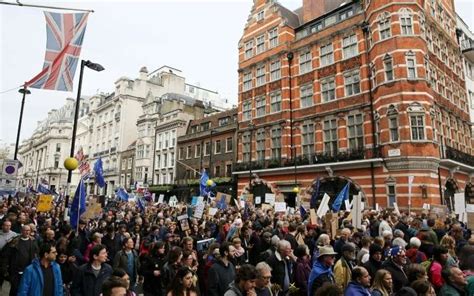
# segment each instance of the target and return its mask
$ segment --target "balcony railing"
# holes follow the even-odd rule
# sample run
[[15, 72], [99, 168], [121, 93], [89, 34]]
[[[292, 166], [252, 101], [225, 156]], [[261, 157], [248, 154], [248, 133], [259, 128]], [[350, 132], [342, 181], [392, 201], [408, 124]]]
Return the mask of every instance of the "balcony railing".
[[450, 159], [470, 166], [474, 166], [474, 156], [458, 150], [454, 148], [447, 146], [445, 148], [445, 158]]
[[[380, 149], [376, 148], [374, 151], [372, 148], [364, 149], [351, 149], [346, 151], [334, 152], [330, 151], [326, 152], [301, 155], [296, 157], [296, 165], [300, 166], [302, 165], [319, 164], [367, 159], [381, 157]], [[235, 166], [235, 171], [246, 171], [251, 168], [253, 170], [295, 166], [295, 161], [289, 158], [282, 158], [280, 159], [270, 159], [262, 161], [257, 161], [237, 163]]]

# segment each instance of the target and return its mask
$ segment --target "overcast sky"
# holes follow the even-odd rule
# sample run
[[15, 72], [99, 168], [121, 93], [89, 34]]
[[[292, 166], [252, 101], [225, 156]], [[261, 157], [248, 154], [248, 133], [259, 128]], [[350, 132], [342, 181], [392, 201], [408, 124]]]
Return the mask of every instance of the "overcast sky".
[[[141, 66], [146, 66], [150, 72], [163, 65], [173, 66], [183, 71], [188, 83], [199, 83], [203, 87], [217, 91], [231, 102], [237, 103], [237, 46], [252, 5], [252, 0], [218, 0], [212, 1], [196, 0], [178, 1], [174, 0], [136, 1], [84, 1], [65, 2], [20, 0], [24, 3], [40, 3], [47, 5], [92, 9], [96, 11], [90, 15], [80, 57], [102, 64], [107, 69], [99, 73], [85, 69], [82, 91], [83, 95], [94, 95], [97, 91], [106, 92], [114, 91], [114, 81], [123, 76], [135, 79]], [[43, 64], [46, 38], [44, 16], [41, 9], [0, 5], [0, 93], [15, 88], [39, 73]], [[67, 97], [76, 97], [79, 67], [76, 72], [73, 93], [32, 89], [26, 100], [21, 138], [28, 138], [36, 127], [36, 123], [46, 117], [49, 110], [62, 106]], [[15, 142], [21, 100], [21, 96], [16, 90], [0, 94], [0, 145]], [[474, 26], [472, 15], [474, 8], [474, 0], [455, 0], [458, 12], [472, 30]], [[301, 6], [302, 0], [279, 0], [282, 4], [291, 9]]]

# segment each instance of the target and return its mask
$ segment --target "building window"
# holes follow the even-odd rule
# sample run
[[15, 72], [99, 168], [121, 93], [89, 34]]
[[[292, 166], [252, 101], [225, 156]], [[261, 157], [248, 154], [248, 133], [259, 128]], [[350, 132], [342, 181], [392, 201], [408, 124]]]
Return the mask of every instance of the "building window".
[[242, 152], [243, 154], [243, 162], [250, 162], [250, 139], [251, 135], [249, 131], [248, 133], [243, 134], [242, 142], [243, 148]]
[[263, 35], [261, 35], [256, 38], [256, 54], [257, 54], [261, 53], [265, 51], [265, 36]]
[[313, 105], [313, 88], [312, 84], [308, 84], [310, 85], [304, 85], [300, 87], [300, 94], [301, 106], [302, 108], [309, 107]]
[[325, 120], [323, 125], [324, 143], [324, 150], [326, 154], [333, 155], [337, 154], [338, 148], [337, 122], [337, 120], [335, 119], [331, 119], [329, 120]]
[[320, 63], [322, 67], [325, 66], [329, 65], [334, 63], [333, 47], [332, 43], [324, 46], [321, 46], [320, 51]]
[[417, 75], [416, 70], [416, 59], [414, 55], [415, 54], [407, 56], [406, 62], [407, 64], [407, 78], [410, 79], [416, 79]]
[[277, 128], [272, 128], [271, 133], [271, 158], [274, 159], [281, 159], [281, 127], [275, 127]]
[[226, 152], [232, 152], [233, 148], [233, 139], [234, 138], [230, 137], [226, 139]]
[[420, 114], [415, 114], [417, 115], [410, 115], [410, 123], [412, 140], [416, 141], [425, 139], [424, 128], [424, 116]]
[[184, 159], [185, 151], [184, 147], [180, 147], [179, 150], [179, 159], [182, 160]]
[[391, 81], [394, 79], [393, 62], [391, 56], [387, 55], [386, 56], [384, 59], [384, 67], [385, 77], [385, 81]]
[[138, 145], [137, 148], [137, 159], [143, 158], [144, 156], [144, 145]]
[[168, 155], [169, 154], [165, 153], [163, 155], [163, 163], [162, 168], [164, 168], [168, 167]]
[[252, 118], [251, 109], [251, 102], [252, 101], [248, 100], [244, 102], [243, 102], [242, 106], [243, 112], [243, 120], [250, 120]]
[[272, 48], [277, 46], [278, 44], [278, 29], [276, 28], [272, 29], [268, 32], [269, 45], [269, 48]]
[[396, 188], [395, 184], [387, 184], [388, 207], [393, 208], [395, 203], [397, 202], [396, 195]]
[[350, 58], [357, 55], [358, 53], [358, 49], [357, 38], [356, 34], [353, 34], [353, 35], [343, 38], [343, 57], [346, 59]]
[[204, 145], [204, 154], [205, 156], [209, 156], [210, 155], [211, 147], [211, 142], [206, 142]]
[[256, 16], [256, 20], [259, 21], [263, 20], [264, 18], [264, 11], [262, 10], [263, 11], [259, 11]]
[[321, 84], [322, 96], [323, 102], [328, 102], [335, 99], [335, 81], [334, 77], [332, 77], [322, 81]]
[[265, 84], [266, 83], [265, 70], [265, 65], [260, 65], [262, 66], [257, 67], [256, 72], [256, 85], [257, 87]]
[[345, 92], [346, 96], [349, 96], [360, 93], [360, 83], [359, 70], [357, 70], [345, 74], [344, 76]]
[[201, 156], [201, 144], [197, 144], [196, 146], [195, 153], [195, 158], [200, 158]]
[[226, 167], [226, 177], [231, 177], [232, 175], [232, 166], [231, 164], [227, 164]]
[[398, 115], [395, 110], [395, 112], [389, 113], [388, 116], [389, 125], [390, 139], [391, 142], [398, 142], [399, 140], [399, 134], [398, 119]]
[[216, 140], [215, 145], [215, 154], [220, 154], [221, 152], [221, 140]]
[[253, 42], [252, 40], [246, 43], [245, 44], [245, 59], [251, 58], [253, 55]]
[[56, 152], [61, 152], [61, 143], [57, 143], [56, 146]]
[[383, 40], [388, 38], [391, 37], [391, 31], [390, 26], [391, 28], [390, 14], [387, 12], [383, 14], [381, 19], [379, 21], [379, 28], [380, 40]]
[[276, 60], [270, 64], [270, 81], [275, 81], [280, 79], [281, 77], [281, 73], [280, 68], [281, 64], [279, 60]]
[[256, 117], [260, 117], [264, 116], [266, 112], [265, 107], [266, 109], [266, 98], [263, 96], [261, 97], [256, 98]]
[[134, 159], [130, 158], [128, 160], [128, 169], [132, 169], [132, 164], [133, 160]]
[[315, 152], [314, 151], [314, 124], [310, 123], [312, 124], [303, 124], [302, 127], [302, 151], [304, 155], [310, 155]]
[[174, 157], [174, 153], [172, 151], [170, 154], [170, 158], [169, 167], [174, 167], [174, 163], [175, 165], [174, 161], [175, 161]]
[[281, 98], [281, 93], [279, 92], [275, 92], [277, 93], [272, 93], [270, 96], [271, 101], [270, 110], [271, 113], [280, 112], [281, 110], [281, 103], [282, 105]]
[[310, 51], [308, 51], [301, 54], [300, 53], [299, 62], [299, 73], [302, 74], [310, 72], [312, 70], [311, 59], [312, 61], [312, 56]]
[[256, 143], [257, 157], [257, 161], [259, 161], [260, 162], [265, 160], [265, 149], [266, 151], [265, 142], [265, 138], [266, 140], [265, 134], [265, 130], [263, 129], [259, 129], [256, 134]]
[[363, 115], [361, 114], [358, 114], [354, 115], [349, 115], [348, 118], [348, 125], [347, 123], [348, 131], [349, 149], [354, 150], [362, 149], [363, 147]]
[[409, 15], [404, 15], [400, 17], [400, 19], [401, 31], [402, 35], [413, 35], [413, 20], [411, 16]]
[[219, 118], [218, 123], [219, 126], [224, 126], [229, 124], [231, 120], [229, 116], [221, 118]]
[[251, 89], [252, 87], [252, 73], [250, 72], [246, 73], [244, 73], [243, 78], [243, 91], [246, 91]]
[[192, 155], [192, 146], [187, 146], [186, 159], [190, 159]]

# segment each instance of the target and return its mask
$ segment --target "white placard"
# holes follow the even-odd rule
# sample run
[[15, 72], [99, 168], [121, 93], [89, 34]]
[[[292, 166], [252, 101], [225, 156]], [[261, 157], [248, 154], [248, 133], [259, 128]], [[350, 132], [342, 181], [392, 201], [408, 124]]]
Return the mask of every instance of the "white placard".
[[388, 151], [388, 155], [389, 157], [393, 157], [400, 156], [401, 154], [401, 153], [400, 149], [389, 149]]
[[365, 202], [362, 202], [361, 200], [361, 207], [360, 208], [361, 212], [365, 210]]
[[261, 204], [261, 197], [260, 196], [256, 196], [255, 199], [255, 204]]
[[274, 205], [275, 201], [275, 194], [270, 193], [266, 193], [265, 196], [265, 203], [267, 203], [271, 205]]
[[376, 203], [375, 208], [376, 211], [379, 212], [380, 208], [378, 203]]
[[184, 215], [177, 216], [177, 220], [179, 221], [184, 219], [188, 219], [188, 215], [186, 214], [182, 214]]
[[208, 212], [209, 216], [213, 216], [217, 213], [218, 209], [219, 208], [209, 208]]
[[171, 207], [176, 207], [176, 206], [178, 202], [178, 200], [176, 196], [172, 196], [171, 198], [170, 196], [169, 205]]
[[353, 203], [354, 205], [351, 212], [352, 216], [352, 225], [357, 228], [361, 228], [362, 216], [362, 211], [360, 210], [361, 204], [361, 193], [360, 193], [357, 195], [353, 196]]
[[[350, 202], [348, 201], [350, 200], [346, 199], [344, 200], [345, 204], [345, 209], [346, 211], [350, 211], [352, 208], [352, 204], [354, 203]], [[354, 196], [353, 197], [354, 199]]]
[[423, 209], [426, 210], [430, 210], [430, 204], [426, 203], [423, 204]]
[[274, 204], [275, 212], [286, 212], [286, 203], [284, 202], [275, 202]]
[[464, 192], [460, 192], [462, 193], [455, 193], [454, 196], [454, 203], [455, 205], [454, 210], [456, 214], [461, 215], [466, 211], [465, 196]]
[[198, 202], [198, 203], [194, 211], [193, 217], [198, 218], [196, 219], [201, 219], [203, 215], [205, 206], [204, 202]]
[[159, 204], [163, 203], [164, 199], [164, 194], [160, 194], [159, 196], [158, 203]]
[[325, 216], [329, 209], [328, 203], [330, 199], [330, 197], [325, 193], [322, 200], [320, 205], [317, 211], [317, 215], [320, 219], [324, 216]]
[[394, 208], [394, 212], [398, 214], [399, 216], [400, 214], [400, 213], [397, 203], [393, 203]]
[[474, 211], [474, 204], [466, 204], [466, 212], [471, 213], [473, 213]]

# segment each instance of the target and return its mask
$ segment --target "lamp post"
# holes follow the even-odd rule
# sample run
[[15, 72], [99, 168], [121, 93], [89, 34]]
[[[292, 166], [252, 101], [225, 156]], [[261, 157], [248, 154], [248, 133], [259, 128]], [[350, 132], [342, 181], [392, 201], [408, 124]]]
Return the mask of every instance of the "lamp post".
[[21, 89], [19, 89], [19, 93], [23, 94], [22, 99], [20, 112], [20, 116], [18, 126], [16, 141], [14, 155], [14, 160], [17, 160], [18, 149], [19, 145], [20, 136], [22, 121], [24, 107], [26, 95], [32, 93], [27, 89], [26, 85]]
[[292, 95], [292, 89], [291, 84], [292, 82], [291, 63], [294, 57], [293, 52], [288, 52], [287, 55], [288, 62], [289, 68], [289, 98], [290, 120], [290, 142], [291, 158], [294, 163], [294, 177], [295, 187], [293, 188], [293, 192], [298, 195], [299, 190], [297, 180], [297, 171], [296, 152], [296, 148], [294, 144], [293, 137], [293, 116]]
[[248, 127], [250, 128], [250, 132], [249, 151], [249, 191], [250, 191], [252, 186], [251, 181], [252, 183], [252, 137], [254, 126], [255, 126], [251, 120], [248, 125]]
[[[84, 68], [85, 66], [95, 71], [99, 72], [104, 70], [105, 68], [99, 64], [92, 62], [88, 60], [87, 61], [81, 60], [80, 74], [79, 79], [79, 83], [74, 116], [73, 127], [71, 141], [70, 158], [74, 158], [74, 152], [76, 136], [77, 125], [79, 110], [82, 84]], [[67, 184], [65, 204], [65, 208], [69, 207], [68, 206], [70, 195], [70, 187], [72, 176], [72, 169], [68, 168]], [[66, 210], [65, 213], [66, 215]]]

